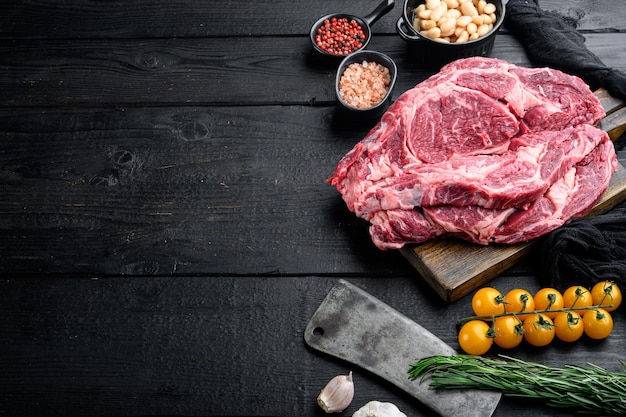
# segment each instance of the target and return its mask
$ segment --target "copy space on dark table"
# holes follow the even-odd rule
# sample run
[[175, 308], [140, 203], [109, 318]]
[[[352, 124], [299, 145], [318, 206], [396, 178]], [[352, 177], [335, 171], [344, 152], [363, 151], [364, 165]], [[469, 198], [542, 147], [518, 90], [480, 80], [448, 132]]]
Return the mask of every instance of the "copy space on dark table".
[[[309, 27], [318, 17], [335, 11], [366, 15], [378, 1], [269, 2], [191, 1], [84, 2], [79, 0], [27, 2], [8, 0], [0, 4], [0, 309], [0, 413], [8, 415], [323, 415], [314, 399], [331, 377], [353, 370], [357, 395], [346, 416], [371, 399], [393, 402], [409, 416], [432, 416], [419, 402], [377, 377], [306, 348], [303, 338], [305, 325], [333, 284], [343, 277], [372, 293], [456, 348], [455, 321], [470, 312], [468, 296], [451, 304], [441, 300], [397, 251], [378, 251], [370, 242], [366, 224], [348, 211], [335, 189], [324, 182], [338, 161], [373, 125], [347, 123], [335, 112], [333, 67], [316, 61], [308, 42]], [[541, 0], [541, 7], [575, 17], [590, 49], [608, 65], [626, 71], [626, 9], [613, 0]], [[589, 362], [614, 370], [624, 358], [626, 328], [624, 312], [617, 311], [613, 335], [601, 342], [581, 341], [573, 345], [555, 344], [543, 349], [522, 346], [508, 354], [552, 365]], [[376, 23], [370, 48], [388, 54], [397, 62], [399, 74], [394, 97], [433, 73], [414, 64], [394, 28], [403, 4], [397, 1], [393, 10]], [[535, 259], [530, 256], [491, 283], [503, 291], [516, 287], [538, 290]], [[494, 416], [540, 416], [571, 415], [533, 402], [504, 399]], [[492, 56], [523, 66], [532, 66], [519, 42], [504, 30], [498, 35]]]

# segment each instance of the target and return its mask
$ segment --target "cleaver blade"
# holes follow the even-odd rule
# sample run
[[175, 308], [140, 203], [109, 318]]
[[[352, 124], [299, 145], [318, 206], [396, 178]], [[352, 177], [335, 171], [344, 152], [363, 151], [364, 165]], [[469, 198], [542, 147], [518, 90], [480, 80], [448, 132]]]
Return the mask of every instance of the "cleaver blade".
[[388, 305], [356, 286], [344, 280], [340, 280], [330, 291], [310, 320], [305, 330], [305, 342], [312, 348], [365, 369], [392, 383], [416, 398], [431, 409], [444, 417], [488, 417], [492, 415], [502, 395], [497, 392], [474, 390], [435, 390], [429, 387], [429, 379], [422, 382], [409, 380], [408, 370], [411, 364], [424, 357], [435, 355], [456, 355], [455, 350], [424, 328]]

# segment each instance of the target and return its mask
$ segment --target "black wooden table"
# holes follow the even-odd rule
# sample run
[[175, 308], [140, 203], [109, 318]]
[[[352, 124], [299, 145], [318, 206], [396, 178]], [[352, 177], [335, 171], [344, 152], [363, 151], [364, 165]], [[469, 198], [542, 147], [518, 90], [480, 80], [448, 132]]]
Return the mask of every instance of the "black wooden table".
[[[352, 370], [358, 390], [346, 416], [371, 399], [391, 401], [411, 417], [432, 415], [422, 404], [376, 376], [308, 349], [302, 337], [306, 324], [332, 286], [342, 277], [362, 287], [457, 348], [454, 321], [469, 314], [469, 296], [450, 304], [440, 299], [397, 251], [378, 251], [370, 242], [365, 224], [348, 211], [335, 190], [324, 182], [337, 162], [372, 126], [345, 123], [335, 112], [333, 67], [317, 62], [308, 43], [308, 28], [318, 17], [334, 11], [365, 15], [379, 2], [362, 0], [301, 2], [279, 0], [251, 2], [181, 0], [89, 1], [2, 1], [0, 13], [0, 415], [270, 415], [293, 416], [323, 415], [315, 400], [320, 389], [334, 375]], [[609, 65], [626, 71], [626, 9], [620, 0], [541, 0], [543, 9], [558, 10], [578, 20], [588, 47]], [[552, 365], [592, 362], [616, 370], [626, 344], [626, 317], [622, 311], [615, 314], [616, 328], [608, 340], [535, 348], [524, 345], [508, 354]], [[433, 73], [414, 64], [394, 27], [402, 7], [401, 2], [375, 25], [371, 48], [391, 55], [400, 69], [394, 97]], [[516, 287], [538, 290], [537, 265], [528, 258], [491, 282], [503, 291]], [[499, 404], [495, 416], [539, 416], [572, 415], [536, 403], [506, 399]], [[532, 65], [517, 40], [504, 30], [497, 38], [492, 55], [526, 67]]]

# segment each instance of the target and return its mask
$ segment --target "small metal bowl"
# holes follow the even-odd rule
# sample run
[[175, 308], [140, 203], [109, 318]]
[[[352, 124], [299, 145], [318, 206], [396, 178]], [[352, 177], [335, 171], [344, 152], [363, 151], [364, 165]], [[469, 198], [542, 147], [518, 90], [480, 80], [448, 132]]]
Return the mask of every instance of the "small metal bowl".
[[[335, 87], [335, 91], [339, 107], [345, 115], [352, 119], [368, 120], [380, 117], [389, 107], [392, 101], [392, 93], [397, 77], [397, 67], [394, 61], [386, 55], [379, 52], [368, 50], [362, 50], [346, 56], [339, 65], [336, 75]], [[352, 106], [342, 99], [339, 89], [339, 85], [341, 77], [348, 66], [354, 63], [360, 63], [364, 61], [371, 62], [375, 62], [385, 67], [389, 70], [391, 79], [388, 90], [384, 98], [379, 102], [371, 107], [363, 108], [357, 108]]]
[[368, 46], [372, 36], [371, 26], [383, 16], [389, 12], [395, 6], [395, 0], [384, 0], [369, 14], [363, 18], [348, 14], [337, 13], [324, 16], [317, 20], [312, 26], [310, 32], [310, 41], [315, 51], [324, 56], [330, 58], [335, 58], [340, 59], [350, 54], [334, 54], [321, 49], [317, 44], [315, 39], [318, 29], [323, 25], [325, 20], [329, 20], [333, 18], [346, 18], [349, 20], [355, 20], [360, 26], [364, 32], [365, 38], [360, 49], [351, 52], [363, 50]]

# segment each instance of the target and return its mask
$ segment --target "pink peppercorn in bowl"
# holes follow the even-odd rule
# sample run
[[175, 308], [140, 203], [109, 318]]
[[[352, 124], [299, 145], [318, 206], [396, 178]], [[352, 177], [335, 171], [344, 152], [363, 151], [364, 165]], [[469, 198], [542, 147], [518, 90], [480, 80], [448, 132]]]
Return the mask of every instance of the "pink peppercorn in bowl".
[[363, 18], [348, 14], [337, 13], [328, 15], [320, 18], [312, 25], [310, 32], [310, 37], [311, 43], [315, 51], [326, 57], [341, 59], [352, 53], [365, 49], [371, 40], [372, 34], [371, 26], [383, 16], [389, 12], [395, 4], [395, 0], [384, 0], [369, 14]]
[[380, 117], [390, 106], [392, 99], [392, 93], [397, 77], [397, 68], [395, 62], [388, 56], [379, 52], [368, 50], [362, 50], [346, 56], [339, 65], [336, 76], [335, 91], [339, 107], [349, 118], [366, 120]]

